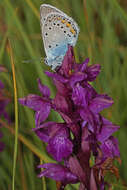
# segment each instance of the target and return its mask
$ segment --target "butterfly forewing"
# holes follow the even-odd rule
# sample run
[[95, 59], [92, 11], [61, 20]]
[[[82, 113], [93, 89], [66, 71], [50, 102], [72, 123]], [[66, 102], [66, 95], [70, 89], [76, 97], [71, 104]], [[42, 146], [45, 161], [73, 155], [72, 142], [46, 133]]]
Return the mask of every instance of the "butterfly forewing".
[[52, 12], [57, 13], [59, 13], [64, 15], [64, 13], [55, 7], [52, 6], [47, 4], [42, 4], [40, 7], [40, 16], [41, 24], [43, 27], [44, 21], [45, 21], [47, 16], [48, 16], [49, 13], [54, 13]]

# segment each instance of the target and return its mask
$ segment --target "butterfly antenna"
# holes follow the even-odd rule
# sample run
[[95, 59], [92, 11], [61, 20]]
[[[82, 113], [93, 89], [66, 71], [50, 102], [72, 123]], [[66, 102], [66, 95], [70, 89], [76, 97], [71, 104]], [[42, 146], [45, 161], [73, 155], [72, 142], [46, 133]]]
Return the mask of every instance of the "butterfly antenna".
[[44, 62], [44, 58], [43, 57], [36, 59], [37, 58], [34, 59], [22, 60], [22, 63], [31, 63], [40, 62], [40, 63]]

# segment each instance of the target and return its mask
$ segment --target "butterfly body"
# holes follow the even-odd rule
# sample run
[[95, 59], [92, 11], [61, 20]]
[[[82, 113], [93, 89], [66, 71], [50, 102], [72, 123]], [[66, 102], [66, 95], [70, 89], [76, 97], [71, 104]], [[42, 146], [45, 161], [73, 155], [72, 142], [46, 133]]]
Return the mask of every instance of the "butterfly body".
[[41, 26], [42, 34], [46, 56], [47, 56], [45, 60], [48, 65], [52, 67], [53, 70], [62, 64], [62, 61], [67, 51], [68, 47], [68, 45], [75, 46], [76, 42], [78, 37], [79, 29], [75, 21], [70, 17], [69, 17], [64, 13], [51, 5], [43, 4], [40, 9], [41, 21]]

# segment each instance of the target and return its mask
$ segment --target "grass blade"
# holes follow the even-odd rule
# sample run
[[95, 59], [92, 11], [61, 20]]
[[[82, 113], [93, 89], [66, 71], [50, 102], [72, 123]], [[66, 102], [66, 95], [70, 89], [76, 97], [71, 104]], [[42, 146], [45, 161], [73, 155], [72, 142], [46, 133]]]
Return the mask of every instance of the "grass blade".
[[15, 181], [16, 165], [17, 154], [18, 144], [18, 106], [17, 91], [16, 82], [15, 71], [14, 60], [13, 53], [10, 41], [8, 39], [8, 52], [10, 56], [11, 65], [12, 69], [13, 80], [14, 90], [14, 97], [15, 113], [15, 136], [14, 151], [13, 166], [13, 170], [12, 185], [12, 190], [15, 190]]

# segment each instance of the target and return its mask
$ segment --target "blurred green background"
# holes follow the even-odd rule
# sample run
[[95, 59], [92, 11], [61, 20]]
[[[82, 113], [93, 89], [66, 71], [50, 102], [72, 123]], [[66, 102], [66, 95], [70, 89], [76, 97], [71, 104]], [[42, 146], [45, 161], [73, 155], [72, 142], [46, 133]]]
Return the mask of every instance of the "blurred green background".
[[[119, 140], [122, 164], [119, 165], [120, 173], [120, 180], [112, 181], [112, 189], [127, 189], [127, 131], [126, 127], [127, 123], [127, 0], [45, 0], [0, 0], [0, 64], [5, 65], [8, 70], [8, 72], [0, 74], [0, 78], [5, 84], [8, 93], [12, 100], [12, 104], [8, 106], [8, 110], [14, 123], [14, 94], [12, 72], [10, 60], [7, 48], [7, 38], [9, 39], [12, 47], [15, 64], [17, 86], [18, 90], [18, 97], [22, 97], [30, 93], [39, 93], [37, 87], [37, 78], [39, 77], [43, 83], [49, 86], [52, 92], [52, 96], [55, 96], [55, 89], [51, 81], [43, 72], [45, 69], [49, 70], [48, 66], [44, 65], [43, 59], [45, 55], [41, 36], [39, 12], [40, 6], [43, 3], [48, 3], [60, 9], [76, 20], [80, 28], [79, 38], [75, 48], [76, 58], [77, 62], [82, 62], [86, 57], [90, 57], [90, 64], [99, 63], [102, 69], [100, 75], [94, 83], [94, 85], [99, 92], [109, 94], [114, 100], [114, 105], [103, 113], [106, 117], [116, 124], [121, 126], [120, 130], [115, 134]], [[33, 111], [29, 109], [19, 105], [19, 138], [15, 185], [15, 189], [30, 190], [56, 190], [56, 185], [52, 180], [46, 179], [38, 179], [36, 175], [40, 172], [37, 168], [37, 165], [41, 162], [50, 162], [51, 158], [46, 154], [45, 147], [35, 135], [31, 129], [35, 127]], [[6, 145], [5, 149], [0, 155], [0, 190], [11, 190], [12, 178], [13, 157], [14, 145], [14, 134], [4, 122], [2, 130], [4, 134], [3, 142], [4, 141]], [[61, 120], [59, 116], [55, 113], [52, 113], [49, 119], [56, 121]], [[67, 186], [67, 190], [77, 189], [77, 185], [73, 186]]]

